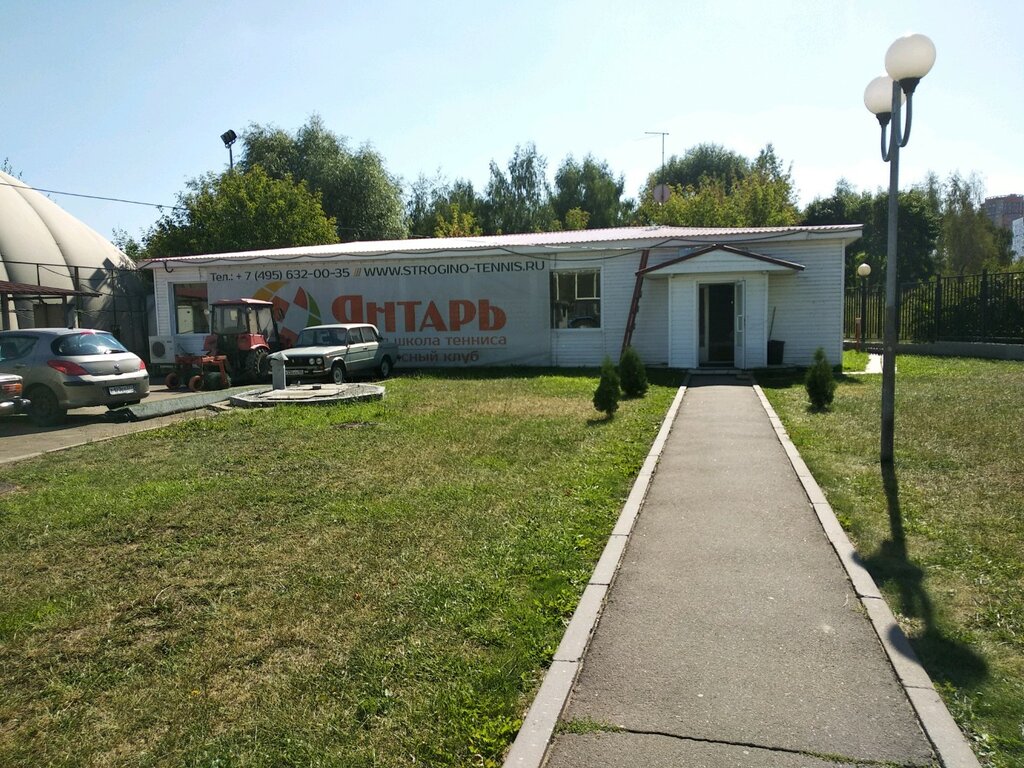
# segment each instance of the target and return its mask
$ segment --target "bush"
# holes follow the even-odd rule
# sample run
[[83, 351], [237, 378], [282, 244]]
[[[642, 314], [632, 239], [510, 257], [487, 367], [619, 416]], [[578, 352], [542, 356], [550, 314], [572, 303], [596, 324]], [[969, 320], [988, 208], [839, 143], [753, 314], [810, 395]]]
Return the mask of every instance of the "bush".
[[815, 363], [808, 369], [805, 379], [805, 387], [813, 409], [819, 411], [825, 410], [833, 402], [835, 390], [837, 385], [833, 375], [832, 368], [822, 348], [818, 347], [814, 355]]
[[646, 371], [639, 354], [630, 346], [625, 349], [619, 361], [619, 373], [621, 380], [621, 386], [625, 395], [632, 398], [645, 396], [649, 386]]
[[600, 380], [593, 397], [594, 407], [599, 411], [606, 413], [608, 417], [613, 416], [618, 407], [621, 396], [620, 382], [619, 377], [610, 358], [606, 357], [602, 365]]

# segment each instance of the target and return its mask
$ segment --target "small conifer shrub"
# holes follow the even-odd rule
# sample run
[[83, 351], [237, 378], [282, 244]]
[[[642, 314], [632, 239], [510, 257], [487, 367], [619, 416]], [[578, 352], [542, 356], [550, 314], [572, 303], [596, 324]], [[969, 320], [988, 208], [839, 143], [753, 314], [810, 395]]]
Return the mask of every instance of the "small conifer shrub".
[[646, 393], [649, 386], [645, 367], [638, 353], [629, 345], [624, 351], [619, 361], [619, 372], [622, 390], [627, 397], [634, 398], [643, 397]]
[[593, 404], [596, 409], [606, 414], [609, 418], [613, 416], [618, 407], [621, 396], [620, 382], [618, 374], [610, 358], [606, 357], [602, 365], [599, 383], [593, 397]]
[[828, 408], [833, 401], [837, 384], [833, 376], [832, 368], [823, 349], [819, 347], [816, 351], [814, 357], [815, 362], [808, 370], [805, 377], [805, 387], [813, 410], [822, 411]]

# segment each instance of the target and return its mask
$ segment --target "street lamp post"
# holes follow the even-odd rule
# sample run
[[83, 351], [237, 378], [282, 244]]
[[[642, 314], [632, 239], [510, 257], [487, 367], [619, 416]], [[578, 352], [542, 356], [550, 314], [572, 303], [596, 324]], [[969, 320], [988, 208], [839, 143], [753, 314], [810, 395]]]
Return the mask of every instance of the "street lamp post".
[[237, 139], [237, 135], [234, 131], [229, 129], [229, 130], [222, 134], [220, 137], [225, 146], [229, 151], [229, 168], [232, 173], [233, 171], [233, 157], [232, 146]]
[[[889, 48], [885, 57], [886, 76], [877, 77], [868, 84], [864, 94], [864, 105], [876, 116], [881, 127], [881, 152], [883, 161], [890, 164], [887, 249], [885, 321], [883, 335], [883, 358], [880, 461], [884, 464], [892, 464], [894, 460], [895, 358], [897, 339], [896, 293], [897, 289], [897, 234], [899, 150], [907, 145], [911, 132], [913, 94], [919, 81], [930, 71], [936, 56], [935, 46], [927, 36], [914, 34], [897, 39]], [[906, 119], [904, 127], [900, 109], [906, 101]], [[888, 144], [885, 137], [887, 127], [889, 131]]]
[[861, 303], [859, 345], [859, 351], [863, 351], [865, 345], [866, 325], [867, 299], [867, 279], [871, 272], [871, 267], [866, 261], [857, 267], [857, 274], [861, 279]]

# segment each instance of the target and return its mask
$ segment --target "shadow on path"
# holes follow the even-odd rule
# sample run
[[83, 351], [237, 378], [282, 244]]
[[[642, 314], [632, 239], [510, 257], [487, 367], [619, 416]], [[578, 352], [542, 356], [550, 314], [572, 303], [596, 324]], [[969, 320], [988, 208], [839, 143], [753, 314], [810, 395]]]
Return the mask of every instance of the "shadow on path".
[[937, 624], [933, 606], [924, 583], [926, 573], [909, 558], [902, 520], [897, 473], [893, 466], [882, 465], [882, 477], [888, 510], [891, 538], [882, 542], [877, 552], [864, 559], [863, 563], [880, 588], [893, 583], [899, 594], [898, 611], [906, 617], [919, 619], [923, 624], [923, 632], [912, 634], [910, 639], [923, 664], [933, 679], [950, 683], [961, 688], [974, 688], [989, 675], [985, 660], [963, 643], [945, 636]]

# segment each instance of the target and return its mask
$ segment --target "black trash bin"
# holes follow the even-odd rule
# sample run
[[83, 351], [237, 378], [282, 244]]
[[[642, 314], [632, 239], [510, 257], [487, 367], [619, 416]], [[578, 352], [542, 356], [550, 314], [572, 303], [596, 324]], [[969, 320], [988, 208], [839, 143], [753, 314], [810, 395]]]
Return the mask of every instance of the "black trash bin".
[[785, 342], [781, 340], [768, 340], [767, 359], [768, 365], [782, 365], [784, 357], [784, 346]]

